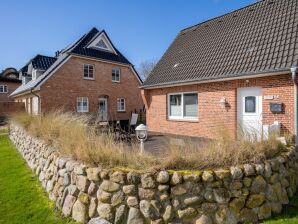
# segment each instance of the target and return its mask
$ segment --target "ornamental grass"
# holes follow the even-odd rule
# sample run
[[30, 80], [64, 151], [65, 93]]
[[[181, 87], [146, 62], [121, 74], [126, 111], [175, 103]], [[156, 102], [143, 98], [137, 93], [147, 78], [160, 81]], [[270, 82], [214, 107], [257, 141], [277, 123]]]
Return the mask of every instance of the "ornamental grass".
[[289, 147], [283, 144], [273, 135], [266, 140], [261, 140], [254, 137], [255, 135], [248, 136], [238, 134], [238, 139], [233, 138], [224, 126], [218, 126], [217, 130], [214, 135], [214, 140], [197, 143], [187, 139], [183, 144], [178, 144], [169, 138], [166, 145], [161, 155], [154, 155], [147, 152], [141, 155], [137, 144], [127, 144], [126, 142], [116, 141], [115, 135], [112, 130], [105, 132], [100, 131], [96, 125], [91, 122], [91, 117], [57, 111], [40, 116], [32, 116], [25, 113], [16, 114], [12, 116], [11, 121], [20, 125], [24, 128], [32, 135], [41, 139], [50, 146], [55, 147], [60, 155], [72, 157], [74, 159], [90, 164], [94, 164], [106, 167], [116, 167], [126, 169], [132, 169], [142, 171], [155, 171], [164, 169], [169, 170], [194, 170], [209, 169], [249, 163], [258, 163], [278, 155], [283, 152], [287, 151]]

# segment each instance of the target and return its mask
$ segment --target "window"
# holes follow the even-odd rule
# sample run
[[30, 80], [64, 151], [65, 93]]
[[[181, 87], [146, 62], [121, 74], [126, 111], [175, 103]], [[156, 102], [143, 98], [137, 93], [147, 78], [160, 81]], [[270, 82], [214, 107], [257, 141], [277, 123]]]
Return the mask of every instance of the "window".
[[84, 79], [94, 79], [94, 65], [86, 64], [84, 66]]
[[117, 101], [117, 111], [121, 112], [125, 111], [125, 99], [123, 98], [118, 98]]
[[249, 96], [245, 97], [245, 113], [256, 113], [256, 97], [254, 96]]
[[100, 48], [108, 50], [108, 48], [104, 41], [102, 39], [95, 45], [99, 48]]
[[83, 113], [84, 112], [89, 112], [89, 108], [88, 97], [78, 97], [77, 100], [77, 112]]
[[0, 85], [0, 93], [8, 93], [8, 87], [5, 85]]
[[112, 81], [115, 82], [120, 82], [120, 69], [112, 69]]
[[176, 94], [169, 94], [168, 99], [168, 115], [170, 119], [180, 119], [193, 120], [197, 120], [198, 114], [198, 94], [196, 93], [178, 93]]

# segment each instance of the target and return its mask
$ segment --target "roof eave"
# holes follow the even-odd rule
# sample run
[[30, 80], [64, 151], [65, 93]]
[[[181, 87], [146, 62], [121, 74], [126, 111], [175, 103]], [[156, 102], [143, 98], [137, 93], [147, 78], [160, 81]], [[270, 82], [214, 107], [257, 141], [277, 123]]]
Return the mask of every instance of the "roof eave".
[[248, 73], [232, 75], [226, 77], [220, 78], [209, 79], [193, 80], [189, 80], [179, 81], [164, 83], [148, 85], [143, 85], [139, 88], [144, 89], [153, 89], [169, 87], [182, 86], [187, 85], [198, 84], [215, 82], [219, 82], [235, 80], [253, 78], [265, 77], [286, 74], [290, 73], [290, 68], [286, 68], [282, 69], [273, 71], [267, 71], [255, 73]]

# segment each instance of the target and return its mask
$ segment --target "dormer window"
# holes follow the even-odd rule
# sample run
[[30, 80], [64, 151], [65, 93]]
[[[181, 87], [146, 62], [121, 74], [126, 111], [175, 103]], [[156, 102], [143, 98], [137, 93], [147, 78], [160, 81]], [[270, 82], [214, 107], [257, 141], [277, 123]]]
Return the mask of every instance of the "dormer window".
[[103, 40], [102, 38], [96, 45], [96, 47], [103, 49], [108, 50], [108, 48], [104, 41]]
[[28, 74], [24, 74], [22, 77], [22, 84], [24, 85], [28, 83], [28, 82], [32, 80], [32, 76]]
[[105, 32], [100, 32], [89, 42], [86, 47], [88, 48], [92, 48], [94, 49], [108, 52], [113, 53], [117, 55], [117, 53], [112, 44], [107, 36]]
[[112, 82], [120, 82], [120, 69], [116, 68], [112, 69]]
[[89, 79], [93, 80], [94, 78], [94, 65], [88, 64], [84, 64], [84, 79]]

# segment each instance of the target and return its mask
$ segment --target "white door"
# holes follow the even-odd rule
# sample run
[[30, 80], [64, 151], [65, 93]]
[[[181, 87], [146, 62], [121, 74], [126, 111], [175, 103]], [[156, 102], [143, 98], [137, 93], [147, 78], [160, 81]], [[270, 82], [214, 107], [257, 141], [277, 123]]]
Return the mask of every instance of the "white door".
[[99, 120], [102, 121], [107, 121], [108, 117], [107, 119], [108, 110], [107, 103], [107, 98], [99, 98]]
[[239, 129], [239, 133], [243, 134], [250, 139], [253, 138], [261, 139], [262, 133], [262, 88], [258, 87], [250, 87], [248, 88], [239, 88], [237, 91], [237, 114]]

